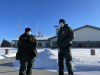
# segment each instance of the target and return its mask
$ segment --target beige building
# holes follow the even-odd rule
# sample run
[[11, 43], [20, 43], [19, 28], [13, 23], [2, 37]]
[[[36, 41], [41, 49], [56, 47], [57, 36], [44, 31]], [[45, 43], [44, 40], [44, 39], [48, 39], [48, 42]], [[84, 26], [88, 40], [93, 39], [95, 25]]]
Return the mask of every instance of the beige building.
[[[75, 35], [75, 37], [73, 41], [72, 47], [100, 47], [100, 28], [93, 26], [89, 25], [85, 25], [85, 26], [80, 27], [73, 30]], [[46, 36], [42, 36], [40, 37], [36, 37], [36, 38], [38, 41], [38, 48], [44, 48], [48, 47], [53, 48], [57, 47], [57, 41], [56, 43], [57, 39], [57, 36], [48, 36], [50, 37]], [[17, 44], [17, 41], [19, 40], [13, 40], [14, 43]]]

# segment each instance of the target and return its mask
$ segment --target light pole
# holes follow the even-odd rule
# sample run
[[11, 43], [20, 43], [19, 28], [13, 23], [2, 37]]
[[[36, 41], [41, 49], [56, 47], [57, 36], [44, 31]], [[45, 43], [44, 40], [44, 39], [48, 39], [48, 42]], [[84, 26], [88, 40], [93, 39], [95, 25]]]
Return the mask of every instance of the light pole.
[[57, 25], [53, 27], [56, 29], [56, 37], [59, 30], [59, 26]]

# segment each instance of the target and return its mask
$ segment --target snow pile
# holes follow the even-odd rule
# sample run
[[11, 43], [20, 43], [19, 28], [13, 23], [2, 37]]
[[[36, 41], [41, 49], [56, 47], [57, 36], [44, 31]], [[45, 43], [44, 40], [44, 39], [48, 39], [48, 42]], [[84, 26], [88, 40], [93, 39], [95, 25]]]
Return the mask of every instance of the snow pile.
[[[43, 49], [45, 50], [40, 50], [42, 51], [38, 50], [38, 56], [39, 57], [35, 58], [35, 62], [34, 63], [33, 68], [42, 69], [57, 69], [58, 65], [57, 64], [57, 56], [54, 54], [57, 54], [57, 51], [53, 51], [48, 49]], [[13, 64], [13, 66], [18, 68], [20, 66], [19, 61], [15, 61]]]
[[[74, 72], [80, 75], [100, 75], [100, 49], [95, 49], [95, 54], [97, 55], [91, 56], [91, 49], [87, 48], [89, 49], [82, 48], [84, 49], [80, 48], [82, 49], [76, 48], [77, 49], [73, 48], [75, 49], [71, 49], [73, 58], [72, 62], [73, 66]], [[45, 69], [50, 71], [57, 72], [58, 68], [58, 50], [56, 49], [49, 49], [41, 48], [43, 49], [38, 49], [38, 57], [35, 58], [35, 61], [33, 65], [33, 68], [41, 69]], [[7, 48], [1, 48], [0, 51], [0, 59], [5, 59], [11, 57], [15, 57], [16, 55], [17, 49], [11, 48], [9, 48], [9, 52], [6, 56], [5, 53], [5, 49]], [[13, 62], [13, 66], [19, 69], [20, 64], [18, 63], [20, 62], [15, 60], [15, 62]], [[65, 68], [65, 72], [67, 72], [66, 66], [63, 68]]]
[[57, 59], [55, 59], [55, 54], [53, 54], [51, 50], [45, 49], [45, 50], [39, 53], [38, 58], [35, 59], [35, 62], [33, 68], [41, 68], [52, 69], [56, 69], [57, 67]]
[[[0, 59], [5, 59], [11, 57], [15, 57], [16, 56], [17, 48], [0, 48]], [[8, 49], [9, 50], [7, 55], [6, 53], [5, 55], [5, 50]]]
[[0, 59], [5, 59], [5, 57], [1, 56], [0, 55]]
[[[77, 72], [82, 72], [86, 71], [84, 72], [91, 71], [100, 71], [100, 56], [98, 55], [100, 52], [98, 48], [96, 51], [96, 55], [95, 56], [91, 56], [90, 53], [90, 49], [85, 49], [87, 50], [83, 49], [79, 49], [75, 50], [77, 49], [72, 49], [72, 54], [73, 58], [72, 62], [74, 71]], [[49, 70], [53, 70], [57, 71], [58, 69], [58, 53], [57, 49], [53, 50], [49, 49], [45, 49], [43, 50], [39, 49], [38, 52], [38, 56], [39, 57], [35, 58], [35, 62], [34, 63], [33, 68], [37, 68], [40, 69], [38, 68], [42, 69], [41, 68]], [[19, 61], [16, 61], [13, 63], [14, 67], [19, 67], [20, 66]], [[67, 71], [66, 67], [65, 66], [65, 71]]]
[[99, 60], [100, 58], [96, 56], [87, 56], [85, 57], [74, 57], [72, 61], [74, 65], [75, 71], [79, 72], [80, 71], [86, 71], [84, 72], [89, 71], [100, 71], [100, 65]]
[[11, 57], [15, 57], [16, 55], [16, 53], [12, 53], [14, 54], [8, 54], [3, 56], [7, 58]]

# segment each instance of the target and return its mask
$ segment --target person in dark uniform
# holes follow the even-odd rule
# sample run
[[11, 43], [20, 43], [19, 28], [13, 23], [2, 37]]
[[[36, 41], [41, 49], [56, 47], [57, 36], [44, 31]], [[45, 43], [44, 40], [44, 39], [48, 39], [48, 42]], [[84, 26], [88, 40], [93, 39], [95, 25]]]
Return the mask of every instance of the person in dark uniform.
[[68, 23], [67, 25], [64, 19], [61, 19], [59, 20], [60, 28], [58, 32], [58, 36], [57, 34], [58, 38], [57, 39], [57, 43], [59, 50], [58, 55], [58, 59], [59, 71], [59, 75], [64, 75], [64, 58], [65, 60], [66, 66], [68, 71], [68, 75], [73, 75], [73, 71], [71, 62], [72, 58], [70, 47], [71, 47], [71, 43], [74, 38], [74, 34], [72, 30], [68, 25]]
[[18, 45], [17, 43], [18, 49], [18, 50], [16, 54], [16, 60], [20, 60], [20, 66], [19, 75], [32, 75], [32, 66], [34, 61], [34, 57], [38, 56], [37, 55], [37, 50], [36, 49], [37, 45], [37, 41], [35, 37], [35, 36], [32, 35], [32, 32], [30, 28], [26, 28], [25, 31], [26, 32], [22, 34], [19, 38]]

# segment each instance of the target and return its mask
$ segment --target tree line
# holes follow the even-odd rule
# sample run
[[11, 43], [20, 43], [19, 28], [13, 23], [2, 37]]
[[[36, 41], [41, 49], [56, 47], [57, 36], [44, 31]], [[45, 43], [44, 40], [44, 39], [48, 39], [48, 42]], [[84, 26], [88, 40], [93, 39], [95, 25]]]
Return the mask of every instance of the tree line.
[[1, 47], [13, 47], [13, 44], [7, 40], [3, 39], [3, 41], [1, 43]]

